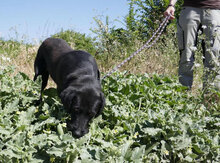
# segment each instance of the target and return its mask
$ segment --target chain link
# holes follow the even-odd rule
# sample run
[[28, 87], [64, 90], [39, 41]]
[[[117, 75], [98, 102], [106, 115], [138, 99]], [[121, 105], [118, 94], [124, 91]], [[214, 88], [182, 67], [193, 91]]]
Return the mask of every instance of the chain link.
[[[164, 19], [158, 28], [154, 33], [150, 39], [139, 49], [127, 58], [124, 60], [111, 71], [110, 71], [100, 80], [103, 80], [108, 77], [112, 75], [112, 73], [114, 73], [116, 71], [126, 63], [129, 61], [138, 54], [146, 48], [149, 48], [153, 46], [157, 41], [160, 37], [166, 26], [170, 17], [170, 15], [165, 18]], [[148, 43], [152, 42], [151, 43], [151, 44]]]

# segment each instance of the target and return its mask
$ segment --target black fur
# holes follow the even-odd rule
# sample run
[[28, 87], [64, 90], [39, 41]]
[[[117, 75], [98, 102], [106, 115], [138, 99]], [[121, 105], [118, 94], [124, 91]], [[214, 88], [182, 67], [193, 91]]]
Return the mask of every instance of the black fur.
[[88, 53], [83, 51], [73, 50], [63, 39], [47, 38], [41, 45], [39, 49], [35, 60], [34, 67], [35, 72], [34, 81], [36, 80], [39, 75], [42, 75], [42, 79], [41, 94], [40, 100], [42, 100], [42, 93], [46, 86], [50, 74], [51, 77], [57, 85], [57, 91], [60, 98], [64, 106], [64, 107], [71, 116], [71, 120], [67, 122], [68, 129], [72, 131], [73, 135], [78, 138], [88, 133], [89, 129], [89, 124], [91, 120], [101, 114], [105, 104], [105, 100], [104, 95], [101, 90], [100, 78], [100, 74], [95, 59]]

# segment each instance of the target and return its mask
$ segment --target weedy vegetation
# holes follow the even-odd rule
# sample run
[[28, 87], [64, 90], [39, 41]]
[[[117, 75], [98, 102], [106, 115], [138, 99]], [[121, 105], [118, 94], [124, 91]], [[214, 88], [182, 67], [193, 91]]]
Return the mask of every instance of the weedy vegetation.
[[[90, 132], [80, 139], [75, 139], [67, 129], [66, 121], [69, 117], [56, 93], [55, 85], [51, 80], [48, 88], [44, 91], [43, 102], [38, 106], [34, 106], [34, 101], [39, 98], [40, 90], [40, 77], [36, 82], [32, 82], [33, 74], [33, 62], [39, 45], [32, 45], [12, 40], [0, 40], [0, 162], [14, 163], [19, 162], [23, 163], [27, 162], [40, 163], [49, 162], [53, 163], [62, 162], [68, 163], [77, 162], [103, 162], [107, 163], [136, 162], [209, 162], [216, 163], [220, 161], [220, 99], [220, 92], [210, 87], [209, 94], [205, 94], [201, 88], [201, 81], [203, 69], [202, 65], [200, 47], [196, 54], [196, 65], [201, 65], [195, 67], [195, 79], [192, 91], [188, 91], [186, 87], [180, 85], [177, 78], [178, 60], [178, 51], [175, 33], [176, 29], [175, 22], [171, 22], [166, 28], [162, 36], [154, 47], [145, 50], [111, 76], [101, 82], [106, 99], [106, 105], [102, 115], [95, 119], [90, 126]], [[96, 37], [92, 37], [70, 30], [60, 32], [51, 37], [64, 38], [73, 48], [87, 51], [95, 57], [103, 75], [108, 71], [142, 46], [158, 26], [161, 15], [168, 3], [168, 0], [158, 1], [128, 0], [130, 7], [129, 12], [125, 20], [126, 27], [118, 29], [110, 23], [109, 18], [98, 17], [94, 19], [98, 26], [93, 31]], [[176, 8], [178, 12], [181, 0]]]
[[0, 115], [0, 159], [4, 162], [108, 162], [185, 162], [202, 161], [218, 162], [220, 158], [219, 147], [219, 114], [217, 106], [213, 102], [212, 109], [208, 108], [204, 105], [200, 96], [194, 96], [190, 93], [173, 78], [154, 75], [150, 77], [146, 74], [142, 75], [136, 75], [121, 73], [116, 73], [102, 83], [106, 98], [106, 106], [103, 114], [92, 122], [89, 133], [81, 139], [74, 139], [66, 128], [66, 121], [69, 117], [66, 113], [56, 94], [56, 90], [53, 88], [47, 89], [44, 95], [44, 101], [40, 106], [36, 107], [32, 103], [38, 98], [39, 90], [39, 80], [36, 84], [23, 73], [19, 73], [11, 78], [10, 75], [13, 71], [9, 69], [0, 71], [1, 87], [0, 106], [1, 110]]

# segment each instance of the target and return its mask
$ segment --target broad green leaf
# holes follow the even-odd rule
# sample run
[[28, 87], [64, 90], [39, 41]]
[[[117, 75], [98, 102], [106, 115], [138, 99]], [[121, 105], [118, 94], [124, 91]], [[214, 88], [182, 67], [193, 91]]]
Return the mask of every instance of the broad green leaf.
[[51, 155], [54, 155], [56, 157], [60, 157], [64, 154], [63, 153], [62, 149], [56, 148], [57, 147], [53, 147], [49, 149], [46, 151], [46, 152]]

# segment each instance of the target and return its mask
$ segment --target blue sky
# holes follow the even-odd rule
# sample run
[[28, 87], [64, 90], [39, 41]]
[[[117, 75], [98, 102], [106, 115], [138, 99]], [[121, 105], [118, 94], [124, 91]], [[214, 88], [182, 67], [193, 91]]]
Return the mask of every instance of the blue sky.
[[1, 0], [0, 5], [0, 38], [7, 39], [11, 38], [16, 39], [21, 39], [25, 40], [29, 42], [37, 42], [48, 37], [53, 34], [58, 32], [62, 29], [72, 29], [78, 32], [85, 33], [88, 35], [92, 36], [90, 29], [95, 27], [95, 23], [93, 17], [100, 15], [109, 16], [110, 19], [118, 28], [124, 25], [113, 20], [117, 19], [123, 21], [126, 14], [128, 14], [128, 0]]

